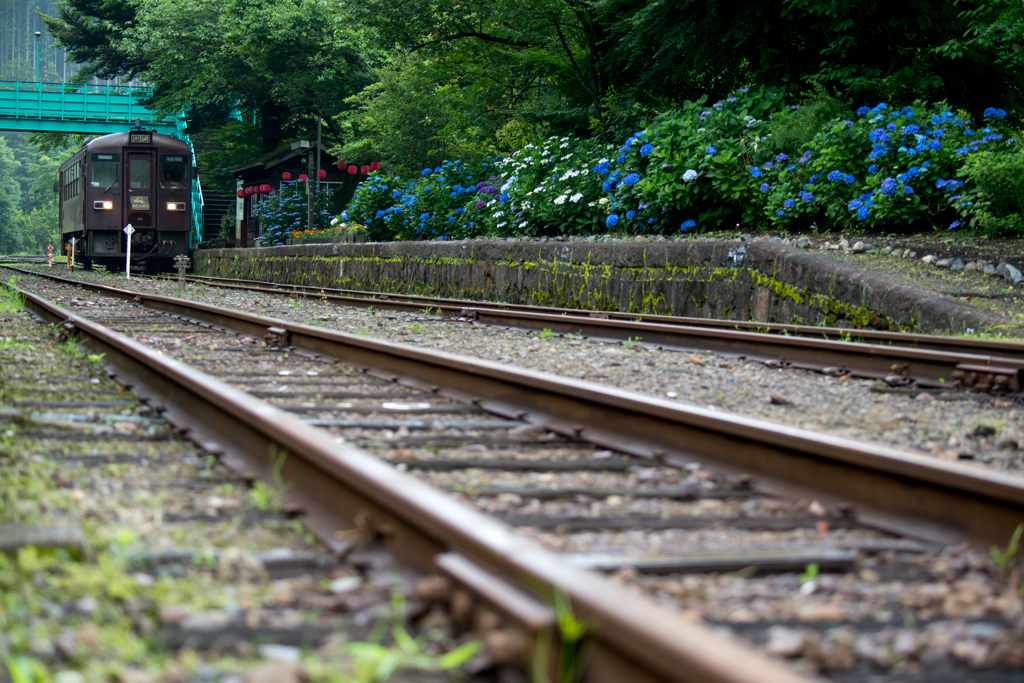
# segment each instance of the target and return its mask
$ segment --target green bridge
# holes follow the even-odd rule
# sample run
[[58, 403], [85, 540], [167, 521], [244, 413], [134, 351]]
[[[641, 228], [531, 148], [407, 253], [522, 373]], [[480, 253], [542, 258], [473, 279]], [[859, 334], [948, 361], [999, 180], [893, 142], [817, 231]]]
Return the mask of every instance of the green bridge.
[[[0, 80], [0, 131], [96, 135], [102, 135], [127, 131], [138, 119], [142, 126], [155, 132], [174, 136], [193, 146], [185, 130], [185, 119], [181, 115], [169, 117], [145, 108], [138, 101], [152, 96], [152, 89], [128, 85], [94, 85]], [[193, 227], [190, 236], [190, 247], [194, 247], [203, 240], [203, 201], [200, 183], [196, 178], [192, 189]]]

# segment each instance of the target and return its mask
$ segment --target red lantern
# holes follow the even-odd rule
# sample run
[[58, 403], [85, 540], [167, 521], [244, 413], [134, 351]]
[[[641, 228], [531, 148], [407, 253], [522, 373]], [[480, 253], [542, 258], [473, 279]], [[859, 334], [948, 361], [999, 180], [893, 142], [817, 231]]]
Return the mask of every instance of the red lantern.
[[358, 173], [358, 168], [354, 165], [350, 165], [347, 170], [350, 175], [354, 175]]
[[291, 174], [288, 172], [284, 172], [282, 175], [282, 180], [287, 181], [291, 180]]
[[252, 194], [252, 188], [251, 186], [247, 186], [244, 190], [244, 191], [247, 197], [248, 196]]
[[365, 175], [369, 174], [370, 170], [370, 169], [369, 165], [363, 165], [360, 169], [361, 173]]
[[337, 164], [337, 168], [340, 170], [345, 170], [346, 165], [346, 161], [339, 161]]
[[298, 179], [299, 181], [303, 181], [307, 180], [307, 175], [305, 174], [301, 174]]
[[239, 189], [236, 193], [236, 197], [240, 198], [244, 198], [245, 196], [245, 192], [243, 189]]
[[375, 162], [371, 162], [370, 167], [371, 171], [378, 171], [381, 167], [379, 162], [373, 161]]
[[261, 187], [261, 191], [266, 194], [271, 192], [273, 188], [270, 184], [263, 184]]
[[321, 169], [317, 171], [317, 175], [318, 179], [323, 180], [326, 178], [327, 174], [326, 170], [322, 169]]

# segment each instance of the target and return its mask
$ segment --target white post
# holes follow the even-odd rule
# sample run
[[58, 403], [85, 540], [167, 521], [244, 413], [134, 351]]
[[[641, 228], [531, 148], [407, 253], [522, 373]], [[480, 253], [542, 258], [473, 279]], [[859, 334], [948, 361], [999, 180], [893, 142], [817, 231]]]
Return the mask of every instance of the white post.
[[131, 224], [128, 224], [123, 230], [128, 237], [127, 241], [126, 260], [126, 279], [130, 279], [130, 267], [131, 245], [131, 237], [135, 230]]
[[68, 257], [68, 270], [73, 270], [73, 261], [75, 252], [76, 242], [76, 238], [72, 236], [71, 241], [71, 248], [70, 253]]

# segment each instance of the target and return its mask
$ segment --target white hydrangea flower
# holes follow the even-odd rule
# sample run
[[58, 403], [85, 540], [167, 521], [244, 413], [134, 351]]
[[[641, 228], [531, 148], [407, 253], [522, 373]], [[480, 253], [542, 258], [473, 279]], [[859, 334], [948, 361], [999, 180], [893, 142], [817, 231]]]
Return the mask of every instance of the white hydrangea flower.
[[562, 142], [559, 146], [559, 148], [563, 149], [568, 147], [569, 146], [567, 142]]
[[330, 223], [331, 226], [335, 226], [338, 224], [338, 220], [336, 217], [332, 219]]
[[497, 223], [496, 228], [501, 228], [507, 225], [507, 222], [502, 222], [498, 224]]
[[691, 182], [697, 178], [698, 174], [696, 170], [692, 169], [688, 169], [683, 176], [683, 180], [687, 182]]
[[569, 199], [569, 201], [573, 203], [577, 203], [583, 198], [583, 194], [581, 193], [574, 193]]
[[517, 226], [519, 227], [517, 228], [523, 228], [527, 226], [529, 221], [525, 220]]
[[595, 207], [596, 206], [596, 202], [592, 201], [590, 202], [589, 202], [587, 206], [591, 208]]
[[544, 191], [545, 190], [544, 186], [539, 186], [536, 188], [534, 188], [533, 193], [539, 193]]
[[606, 205], [610, 202], [609, 198], [605, 197], [604, 197], [599, 200], [598, 199], [598, 204], [602, 206]]
[[498, 211], [493, 214], [494, 219], [495, 218], [499, 218], [503, 216], [504, 214], [504, 212], [502, 211]]
[[568, 197], [568, 196], [563, 194], [553, 200], [556, 205], [560, 205], [564, 204]]
[[600, 160], [599, 158], [598, 164], [608, 163], [611, 161], [607, 158], [601, 158]]

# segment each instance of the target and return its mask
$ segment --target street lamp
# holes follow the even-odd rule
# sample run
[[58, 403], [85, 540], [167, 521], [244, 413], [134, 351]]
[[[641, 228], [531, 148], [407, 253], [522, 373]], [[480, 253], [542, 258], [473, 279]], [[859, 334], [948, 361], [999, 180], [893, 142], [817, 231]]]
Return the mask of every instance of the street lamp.
[[42, 35], [40, 31], [35, 31], [35, 49], [36, 83], [40, 82], [40, 74], [39, 51], [39, 39], [41, 35]]

